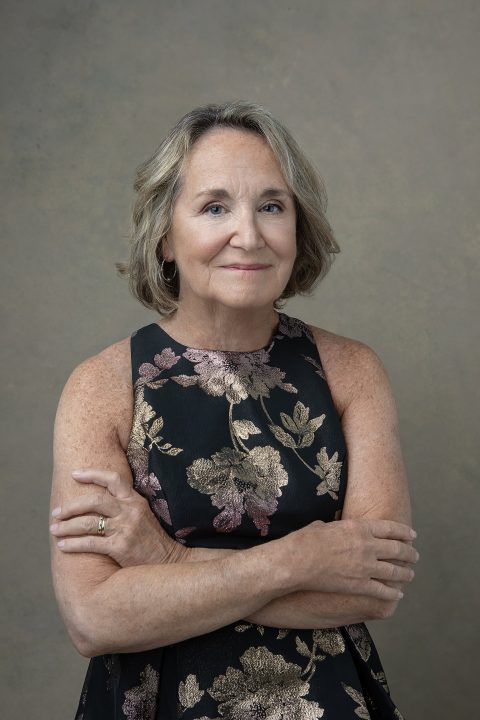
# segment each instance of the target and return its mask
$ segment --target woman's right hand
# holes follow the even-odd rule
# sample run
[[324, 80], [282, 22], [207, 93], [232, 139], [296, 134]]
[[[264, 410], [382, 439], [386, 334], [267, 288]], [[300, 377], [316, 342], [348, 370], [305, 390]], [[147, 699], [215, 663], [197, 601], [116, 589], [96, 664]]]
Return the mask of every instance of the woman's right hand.
[[365, 595], [384, 600], [398, 600], [403, 594], [398, 588], [388, 585], [389, 582], [410, 582], [415, 574], [410, 566], [419, 560], [419, 554], [412, 546], [412, 530], [408, 525], [389, 520], [359, 518], [339, 520], [327, 523], [317, 520], [283, 538], [289, 545], [289, 554], [293, 574], [302, 590]]

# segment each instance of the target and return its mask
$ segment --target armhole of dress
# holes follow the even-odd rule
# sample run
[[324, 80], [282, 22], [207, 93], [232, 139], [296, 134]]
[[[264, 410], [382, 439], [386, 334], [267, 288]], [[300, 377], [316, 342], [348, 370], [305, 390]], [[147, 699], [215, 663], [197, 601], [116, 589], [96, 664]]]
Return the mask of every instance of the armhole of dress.
[[135, 385], [137, 378], [136, 353], [136, 349], [138, 329], [130, 334], [130, 349], [131, 371], [132, 393], [135, 399]]
[[130, 348], [131, 374], [133, 411], [132, 412], [132, 423], [129, 438], [125, 452], [133, 474], [134, 474], [134, 469], [130, 462], [130, 450], [133, 437], [133, 428], [135, 419], [136, 405], [136, 397], [135, 386], [137, 369], [136, 364], [136, 336], [138, 331], [136, 329], [130, 336], [130, 340], [129, 344]]
[[312, 336], [315, 355], [315, 357], [321, 369], [322, 377], [326, 386], [326, 390], [330, 396], [331, 402], [336, 414], [340, 430], [343, 440], [344, 448], [344, 452], [342, 460], [342, 473], [345, 473], [345, 481], [340, 484], [337, 501], [338, 508], [335, 514], [334, 520], [340, 520], [342, 516], [342, 512], [346, 495], [348, 480], [348, 469], [349, 459], [348, 450], [342, 428], [342, 423], [340, 414], [336, 407], [331, 387], [326, 375], [319, 348], [314, 333], [308, 325], [307, 326]]
[[305, 323], [305, 325], [308, 331], [306, 334], [307, 338], [310, 340], [312, 347], [313, 359], [318, 363], [318, 367], [317, 371], [320, 376], [325, 382], [330, 391], [331, 392], [327, 377], [325, 371], [322, 359], [314, 333], [309, 324]]

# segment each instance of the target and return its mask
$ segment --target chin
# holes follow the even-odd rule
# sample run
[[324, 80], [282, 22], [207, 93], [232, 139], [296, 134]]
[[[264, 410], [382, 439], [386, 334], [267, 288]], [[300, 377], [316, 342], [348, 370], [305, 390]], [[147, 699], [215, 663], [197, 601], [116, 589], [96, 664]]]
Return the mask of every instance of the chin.
[[255, 295], [247, 291], [233, 295], [226, 295], [218, 299], [222, 304], [233, 309], [252, 308], [250, 309], [262, 308], [273, 304], [278, 295], [278, 294], [269, 296], [263, 293]]

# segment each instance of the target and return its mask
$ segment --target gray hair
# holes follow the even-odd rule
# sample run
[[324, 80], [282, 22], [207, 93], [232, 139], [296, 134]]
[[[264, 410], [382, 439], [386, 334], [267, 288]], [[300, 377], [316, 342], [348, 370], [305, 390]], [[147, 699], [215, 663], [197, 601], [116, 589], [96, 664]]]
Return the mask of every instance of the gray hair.
[[174, 203], [182, 188], [182, 171], [189, 153], [196, 141], [205, 133], [214, 128], [228, 127], [255, 132], [266, 140], [278, 161], [286, 183], [294, 196], [296, 215], [297, 254], [289, 280], [281, 295], [274, 301], [274, 307], [279, 310], [287, 299], [297, 294], [308, 295], [329, 270], [335, 255], [340, 250], [326, 217], [327, 196], [323, 182], [313, 165], [307, 158], [287, 128], [271, 115], [269, 111], [259, 104], [241, 101], [233, 101], [220, 104], [209, 104], [195, 108], [186, 114], [177, 122], [151, 156], [137, 167], [133, 188], [137, 194], [133, 207], [130, 235], [130, 256], [128, 262], [116, 262], [115, 266], [120, 275], [129, 277], [129, 290], [143, 305], [163, 315], [172, 314], [178, 307], [179, 285], [178, 272], [171, 281], [165, 281], [160, 271], [162, 257], [162, 240], [171, 227]]

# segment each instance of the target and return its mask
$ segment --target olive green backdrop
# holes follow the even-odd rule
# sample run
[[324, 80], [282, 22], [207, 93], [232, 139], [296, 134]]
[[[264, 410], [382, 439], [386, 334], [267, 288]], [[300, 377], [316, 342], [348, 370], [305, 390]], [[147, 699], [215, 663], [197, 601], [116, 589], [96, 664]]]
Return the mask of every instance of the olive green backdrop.
[[2, 501], [2, 717], [14, 720], [27, 718], [73, 719], [87, 663], [70, 644], [59, 617], [51, 587], [47, 528], [52, 459], [52, 427], [58, 399], [68, 375], [79, 362], [155, 318], [128, 294], [127, 282], [117, 277], [113, 262], [126, 258], [133, 171], [183, 113], [204, 102], [244, 99], [262, 103], [289, 127], [326, 179], [330, 218], [342, 249], [329, 275], [310, 298], [295, 298], [285, 311], [330, 330], [370, 343], [386, 364], [398, 401], [403, 449], [410, 480], [420, 559], [416, 577], [393, 619], [370, 623], [395, 699], [406, 720], [472, 719], [478, 710], [478, 602], [476, 568], [478, 562], [479, 254], [480, 3], [474, 0], [312, 0], [281, 1], [157, 0], [3, 0], [1, 7], [2, 147], [1, 154], [3, 335], [1, 344], [4, 400]]

